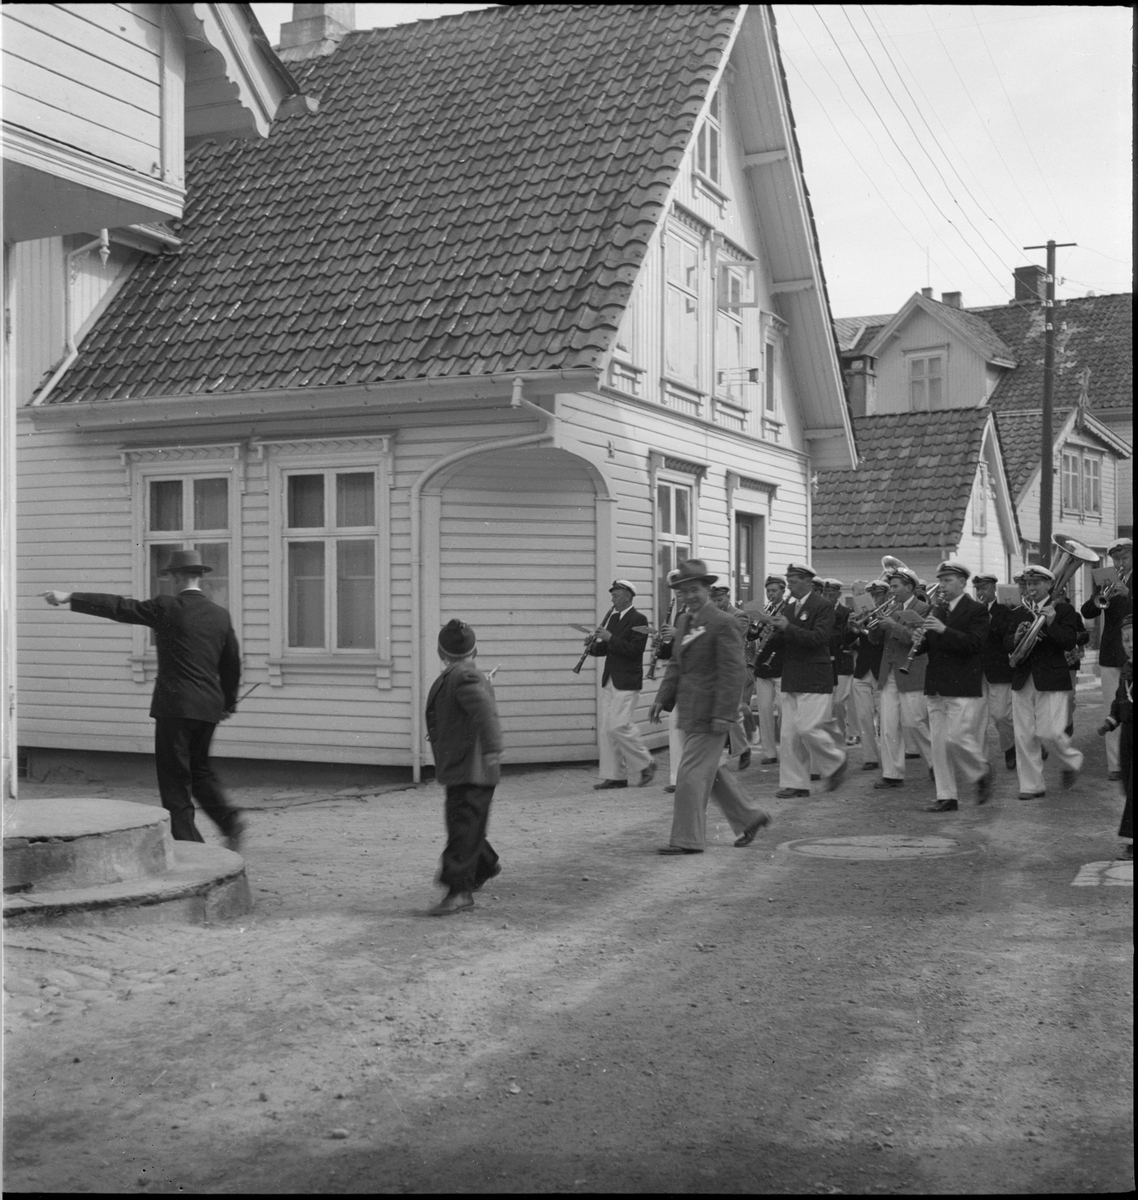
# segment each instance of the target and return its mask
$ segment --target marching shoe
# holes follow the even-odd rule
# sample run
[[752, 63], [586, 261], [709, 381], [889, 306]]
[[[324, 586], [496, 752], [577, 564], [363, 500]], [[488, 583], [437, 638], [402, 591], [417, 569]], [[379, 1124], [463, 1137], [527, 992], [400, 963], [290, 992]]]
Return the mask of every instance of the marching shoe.
[[883, 777], [873, 785], [874, 789], [879, 790], [898, 788], [902, 787], [904, 783], [903, 780], [890, 777]]
[[1009, 749], [1004, 753], [1005, 765], [1008, 770], [1012, 770], [1016, 769], [1017, 758], [1015, 747]]
[[1063, 790], [1071, 790], [1075, 785], [1079, 777], [1079, 771], [1070, 769], [1064, 768], [1061, 775], [1061, 785]]
[[751, 825], [746, 828], [733, 844], [737, 847], [744, 847], [750, 845], [757, 833], [772, 822], [769, 814], [763, 813], [763, 815]]
[[229, 832], [224, 839], [225, 847], [232, 852], [241, 853], [245, 834], [247, 830], [247, 823], [239, 817], [231, 827]]
[[751, 764], [752, 758], [752, 751], [748, 747], [739, 757], [739, 771], [744, 771], [748, 769]]
[[486, 876], [485, 878], [475, 884], [474, 890], [480, 890], [487, 882], [501, 874], [502, 869], [500, 863], [496, 863]]
[[670, 784], [665, 786], [663, 790], [667, 793], [675, 793], [676, 789], [675, 785]]
[[652, 760], [649, 766], [641, 770], [638, 786], [642, 787], [647, 786], [652, 782], [656, 774], [657, 768], [656, 760]]
[[987, 772], [977, 781], [977, 790], [976, 801], [977, 805], [984, 805], [991, 799], [993, 783], [993, 773], [990, 767]]
[[696, 849], [679, 847], [668, 845], [657, 849], [657, 854], [668, 856], [699, 854], [705, 852], [701, 849]]
[[920, 758], [922, 756], [918, 753], [906, 752], [904, 756], [906, 760], [912, 760]]
[[1033, 800], [1042, 798], [1046, 795], [1046, 791], [1028, 792], [1021, 791], [1018, 795], [1018, 798], [1023, 801]]
[[440, 917], [451, 915], [474, 908], [474, 902], [472, 894], [468, 891], [450, 893], [440, 902], [429, 909], [427, 914]]
[[786, 798], [805, 797], [810, 795], [809, 789], [786, 788], [778, 789], [775, 793], [776, 798]]
[[618, 788], [624, 788], [628, 786], [628, 780], [617, 780], [607, 779], [597, 784], [593, 785], [594, 790], [604, 790]]
[[779, 759], [776, 757], [767, 757], [760, 760], [760, 765], [773, 765], [778, 763]]
[[863, 764], [862, 771], [868, 771], [880, 769], [880, 763], [876, 761], [868, 761]]
[[925, 811], [937, 813], [950, 812], [958, 811], [958, 801], [954, 798], [937, 801], [934, 805], [927, 807]]
[[810, 778], [811, 781], [821, 781], [821, 774], [811, 773]]
[[837, 769], [826, 777], [825, 788], [826, 792], [832, 792], [838, 788], [845, 779], [848, 763], [848, 756]]
[[1108, 780], [1112, 782], [1118, 782], [1122, 780], [1122, 775], [1121, 771], [1111, 771], [1108, 775]]

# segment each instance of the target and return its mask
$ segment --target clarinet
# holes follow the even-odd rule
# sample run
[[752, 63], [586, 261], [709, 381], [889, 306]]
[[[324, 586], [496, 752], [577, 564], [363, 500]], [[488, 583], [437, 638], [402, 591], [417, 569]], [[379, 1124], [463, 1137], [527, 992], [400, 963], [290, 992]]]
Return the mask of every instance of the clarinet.
[[[587, 658], [596, 645], [598, 639], [595, 633], [590, 635], [586, 643], [585, 648], [580, 658], [577, 663], [573, 668], [573, 673], [580, 673]], [[615, 611], [615, 605], [609, 611], [601, 622], [601, 626], [604, 626], [611, 617]]]
[[[909, 674], [912, 664], [917, 656], [922, 652], [925, 639], [928, 631], [922, 626], [914, 632], [910, 649], [905, 663], [897, 667], [900, 673]], [[942, 612], [942, 605], [937, 603], [930, 608], [928, 616], [936, 616], [939, 620], [944, 618], [938, 615]], [[938, 596], [939, 589], [933, 589], [932, 596]]]
[[[649, 668], [646, 677], [651, 680], [656, 679], [656, 671], [663, 643], [662, 635], [658, 632], [654, 640], [654, 646]], [[677, 599], [674, 595], [669, 612], [668, 625], [675, 627]]]

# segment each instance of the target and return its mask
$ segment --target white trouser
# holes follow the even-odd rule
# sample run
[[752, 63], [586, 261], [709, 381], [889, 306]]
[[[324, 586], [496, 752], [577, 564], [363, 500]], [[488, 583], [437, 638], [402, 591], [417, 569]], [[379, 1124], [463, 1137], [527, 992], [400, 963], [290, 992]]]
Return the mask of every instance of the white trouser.
[[983, 682], [983, 717], [981, 725], [982, 739], [986, 740], [989, 720], [995, 724], [1001, 752], [1005, 753], [1015, 745], [1012, 717], [1012, 691], [1010, 683], [991, 683], [985, 678]]
[[763, 757], [774, 758], [778, 756], [778, 740], [776, 732], [776, 717], [779, 707], [779, 678], [769, 679], [756, 677], [755, 682], [756, 703]]
[[928, 696], [927, 703], [934, 774], [937, 800], [958, 799], [957, 767], [967, 783], [974, 783], [987, 774], [989, 767], [984, 751], [981, 731], [985, 704], [982, 697], [956, 697]]
[[894, 672], [890, 671], [885, 684], [880, 690], [880, 726], [879, 749], [883, 777], [901, 780], [905, 778], [905, 734], [909, 733], [927, 765], [932, 767], [932, 760], [926, 699], [922, 692], [899, 692]]
[[[1103, 706], [1108, 713], [1117, 691], [1120, 680], [1120, 667], [1100, 666]], [[1109, 773], [1116, 773], [1121, 771], [1120, 747], [1121, 728], [1117, 728], [1104, 737]]]
[[1012, 706], [1017, 756], [1018, 783], [1022, 793], [1039, 793], [1045, 791], [1041, 742], [1050, 741], [1064, 768], [1075, 771], [1081, 770], [1084, 756], [1073, 747], [1071, 740], [1063, 731], [1067, 722], [1068, 697], [1066, 691], [1038, 691], [1030, 676], [1021, 689], [1013, 692]]
[[780, 753], [780, 787], [809, 790], [812, 762], [823, 777], [833, 773], [845, 762], [846, 756], [832, 714], [832, 693], [794, 693], [782, 692], [782, 703]]
[[852, 724], [849, 702], [851, 693], [853, 674], [839, 674], [837, 678], [833, 694], [833, 708], [834, 716], [842, 743], [844, 745], [848, 730], [847, 726]]
[[865, 762], [879, 763], [878, 746], [874, 722], [877, 693], [876, 679], [870, 670], [864, 678], [853, 678], [851, 686], [851, 697], [855, 728], [861, 742]]
[[676, 787], [679, 766], [683, 750], [685, 738], [684, 732], [679, 728], [676, 710], [674, 709], [669, 714], [669, 746], [670, 780], [671, 786]]
[[638, 781], [640, 772], [649, 766], [653, 761], [641, 738], [633, 718], [640, 692], [615, 689], [610, 680], [601, 689], [599, 731], [599, 771], [602, 779]]

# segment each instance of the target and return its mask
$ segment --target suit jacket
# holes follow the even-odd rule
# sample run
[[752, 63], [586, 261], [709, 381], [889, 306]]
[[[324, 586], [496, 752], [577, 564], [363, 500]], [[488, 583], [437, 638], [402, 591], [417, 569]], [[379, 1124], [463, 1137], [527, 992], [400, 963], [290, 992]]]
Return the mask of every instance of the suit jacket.
[[436, 780], [443, 785], [471, 784], [496, 785], [499, 781], [500, 769], [496, 758], [488, 762], [486, 756], [501, 754], [502, 738], [492, 684], [471, 662], [464, 661], [448, 666], [432, 684], [426, 703], [426, 723], [435, 763]]
[[75, 611], [124, 623], [145, 625], [155, 630], [158, 670], [149, 713], [152, 718], [178, 717], [217, 723], [226, 713], [235, 711], [241, 670], [240, 651], [229, 613], [196, 589], [187, 589], [175, 596], [163, 595], [140, 601], [109, 594], [72, 592], [70, 608]]
[[854, 657], [852, 649], [845, 640], [851, 609], [839, 604], [834, 607], [835, 618], [834, 631], [831, 637], [830, 648], [834, 671], [835, 685], [839, 675], [852, 675], [854, 667]]
[[[1057, 601], [1054, 605], [1057, 615], [1050, 626], [1044, 625], [1034, 647], [1026, 660], [1013, 668], [1012, 689], [1019, 691], [1030, 677], [1038, 691], [1072, 691], [1071, 672], [1065, 654], [1077, 644], [1079, 619], [1073, 607], [1065, 601]], [[1009, 654], [1014, 649], [1017, 629], [1022, 622], [1032, 623], [1035, 617], [1027, 606], [1019, 606], [1010, 613], [1009, 630], [1005, 636], [1004, 645]]]
[[648, 634], [630, 632], [634, 626], [648, 625], [648, 620], [631, 605], [622, 614], [613, 614], [604, 625], [613, 635], [607, 643], [599, 639], [590, 654], [606, 658], [602, 676], [602, 686], [611, 679], [615, 689], [630, 691], [640, 691], [643, 684], [643, 658]]
[[780, 691], [787, 693], [827, 694], [834, 690], [834, 678], [830, 647], [835, 619], [834, 607], [812, 591], [805, 598], [795, 614], [789, 606], [785, 613], [789, 620], [787, 628], [775, 634], [769, 645], [778, 645], [784, 654]]
[[873, 643], [870, 639], [868, 633], [849, 629], [847, 620], [847, 629], [843, 637], [849, 652], [854, 655], [853, 676], [858, 679], [863, 679], [871, 674], [875, 682], [879, 673], [883, 649], [883, 645]]
[[[906, 664], [911, 647], [913, 630], [899, 622], [887, 618], [868, 633], [872, 642], [882, 645], [882, 657], [878, 677], [881, 687], [885, 687], [891, 671], [896, 680], [899, 693], [923, 692], [927, 657], [919, 654], [909, 666], [908, 675], [897, 668]], [[913, 597], [904, 606], [922, 616], [930, 610], [927, 604]]]
[[923, 645], [927, 658], [924, 692], [927, 696], [978, 697], [983, 696], [983, 652], [989, 628], [989, 615], [985, 604], [963, 594], [950, 612], [944, 606], [933, 611], [946, 625], [945, 633], [927, 632]]
[[1121, 724], [1133, 724], [1133, 704], [1132, 700], [1133, 674], [1132, 663], [1126, 662], [1120, 669], [1120, 675], [1119, 684], [1109, 710], [1110, 716]]
[[678, 618], [672, 656], [656, 699], [666, 711], [676, 710], [679, 729], [689, 733], [712, 733], [711, 722], [717, 720], [730, 724], [737, 721], [746, 675], [742, 625], [735, 617], [722, 611], [709, 601], [694, 613], [685, 612]]
[[1099, 665], [1111, 667], [1121, 667], [1127, 660], [1122, 648], [1121, 623], [1124, 616], [1131, 613], [1133, 608], [1133, 573], [1128, 577], [1126, 591], [1113, 596], [1106, 610], [1100, 610], [1094, 601], [1093, 597], [1083, 604], [1080, 611], [1084, 618], [1094, 619], [1102, 615], [1103, 625], [1099, 651]]
[[995, 601], [988, 606], [989, 626], [982, 655], [984, 676], [989, 683], [998, 684], [1011, 683], [1013, 676], [1013, 672], [1008, 659], [1008, 654], [1003, 645], [1004, 639], [1009, 630], [1012, 609], [1001, 602]]

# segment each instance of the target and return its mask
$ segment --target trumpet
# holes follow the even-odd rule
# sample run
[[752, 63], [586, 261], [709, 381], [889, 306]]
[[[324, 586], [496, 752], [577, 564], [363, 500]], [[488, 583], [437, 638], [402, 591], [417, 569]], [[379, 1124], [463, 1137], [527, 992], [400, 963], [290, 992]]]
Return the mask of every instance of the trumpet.
[[[597, 636], [595, 632], [590, 635], [586, 641], [584, 650], [580, 658], [577, 663], [573, 668], [573, 673], [580, 673], [586, 660], [595, 646], [597, 641]], [[614, 605], [599, 624], [603, 627], [611, 617], [615, 611]]]
[[901, 608], [904, 602], [895, 596], [891, 596], [861, 617], [854, 619], [866, 631], [876, 628], [883, 620], [890, 617]]
[[[659, 631], [653, 636], [653, 649], [652, 656], [647, 674], [647, 679], [655, 680], [657, 667], [664, 641], [663, 633]], [[672, 602], [669, 612], [667, 624], [674, 627], [677, 615], [678, 596], [674, 592]]]
[[1122, 592], [1122, 585], [1119, 579], [1110, 579], [1094, 594], [1093, 599], [1096, 606], [1101, 610], [1107, 609], [1114, 598]]

